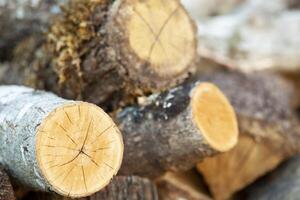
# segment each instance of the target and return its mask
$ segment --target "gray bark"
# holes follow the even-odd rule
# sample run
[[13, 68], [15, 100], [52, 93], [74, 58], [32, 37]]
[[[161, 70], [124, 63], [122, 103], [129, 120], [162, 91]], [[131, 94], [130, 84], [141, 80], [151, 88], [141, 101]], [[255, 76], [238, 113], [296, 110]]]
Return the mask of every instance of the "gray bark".
[[205, 157], [215, 155], [217, 151], [208, 145], [201, 133], [194, 123], [192, 119], [190, 103], [190, 92], [197, 83], [178, 87], [157, 95], [150, 96], [146, 101], [146, 105], [126, 108], [118, 114], [116, 121], [119, 122], [119, 127], [123, 134], [124, 140], [124, 154], [123, 165], [121, 166], [120, 173], [125, 175], [132, 174], [154, 178], [161, 175], [167, 171], [171, 171], [186, 170], [191, 168]]
[[35, 151], [35, 139], [37, 128], [43, 119], [54, 109], [67, 103], [74, 102], [62, 99], [53, 94], [40, 91], [36, 91], [30, 88], [19, 86], [0, 86], [0, 145], [0, 163], [9, 174], [12, 177], [22, 184], [33, 188], [45, 191], [53, 190], [50, 185], [44, 178], [37, 163]]

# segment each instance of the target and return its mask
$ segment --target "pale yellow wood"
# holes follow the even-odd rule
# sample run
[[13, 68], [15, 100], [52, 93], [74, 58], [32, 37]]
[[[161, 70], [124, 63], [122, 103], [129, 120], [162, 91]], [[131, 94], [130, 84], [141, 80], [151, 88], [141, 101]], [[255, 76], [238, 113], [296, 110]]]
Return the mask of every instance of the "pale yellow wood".
[[202, 134], [210, 146], [217, 150], [222, 152], [230, 149], [237, 144], [238, 134], [238, 128], [236, 115], [234, 110], [230, 103], [223, 93], [214, 84], [208, 83], [202, 83], [193, 89], [192, 94], [192, 98], [191, 102], [193, 119], [196, 124], [201, 131]]
[[286, 155], [285, 151], [283, 151], [283, 142], [279, 139], [273, 141], [255, 138], [248, 134], [241, 134], [238, 143], [232, 150], [210, 158], [206, 158], [203, 162], [197, 165], [198, 169], [204, 177], [215, 199], [222, 200], [228, 199], [236, 192], [244, 188], [252, 182], [273, 169], [285, 159]]
[[129, 14], [130, 18], [127, 22], [127, 29], [129, 32], [129, 36], [130, 46], [133, 50], [141, 59], [146, 60], [151, 63], [158, 74], [164, 76], [173, 76], [185, 70], [194, 57], [196, 52], [195, 29], [193, 24], [186, 12], [177, 0], [125, 0], [122, 9]]
[[123, 153], [123, 144], [122, 137], [118, 129], [112, 120], [103, 110], [92, 104], [81, 102], [68, 104], [58, 108], [49, 114], [43, 121], [38, 128], [36, 139], [36, 152], [38, 163], [42, 173], [46, 179], [59, 194], [75, 197], [87, 196], [97, 191], [106, 186], [117, 172], [121, 164]]

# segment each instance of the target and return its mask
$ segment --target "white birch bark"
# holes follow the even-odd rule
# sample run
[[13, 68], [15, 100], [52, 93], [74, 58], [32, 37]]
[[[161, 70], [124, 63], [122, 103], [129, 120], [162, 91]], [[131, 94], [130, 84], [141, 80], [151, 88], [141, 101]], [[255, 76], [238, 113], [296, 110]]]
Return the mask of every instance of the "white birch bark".
[[53, 94], [45, 92], [33, 90], [33, 89], [21, 86], [0, 86], [0, 162], [10, 175], [22, 184], [44, 191], [51, 190], [51, 187], [43, 177], [37, 163], [36, 154], [35, 143], [37, 128], [43, 119], [52, 111], [56, 108], [64, 104], [72, 102], [58, 97]]

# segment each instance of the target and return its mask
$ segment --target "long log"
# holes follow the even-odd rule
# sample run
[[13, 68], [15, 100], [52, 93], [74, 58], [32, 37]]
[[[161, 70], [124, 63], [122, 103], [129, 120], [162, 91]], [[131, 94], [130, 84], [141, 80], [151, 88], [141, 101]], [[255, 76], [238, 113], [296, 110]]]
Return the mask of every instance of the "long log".
[[76, 0], [66, 3], [61, 12], [49, 18], [50, 22], [46, 30], [46, 36], [36, 33], [21, 42], [16, 48], [13, 57], [13, 63], [8, 70], [2, 69], [6, 75], [0, 77], [1, 81], [8, 84], [22, 83], [40, 89], [45, 89], [53, 91], [66, 98], [81, 99], [110, 108], [132, 101], [134, 96], [164, 90], [184, 80], [190, 70], [196, 54], [196, 30], [194, 24], [178, 0], [170, 0], [164, 1], [156, 0], [142, 1], [138, 0], [94, 1]]
[[[134, 176], [130, 176], [128, 177], [115, 177], [112, 181], [106, 188], [99, 192], [91, 196], [83, 198], [80, 198], [80, 200], [122, 200], [126, 199], [135, 200], [158, 200], [157, 190], [155, 185], [147, 179]], [[34, 192], [28, 195], [23, 199], [26, 200], [72, 200], [69, 198], [64, 198], [61, 196], [54, 196], [53, 194], [45, 193], [38, 193]]]
[[4, 170], [0, 168], [0, 200], [15, 200], [14, 192], [8, 176], [4, 171]]
[[267, 73], [257, 74], [246, 74], [229, 71], [218, 71], [218, 72], [203, 74], [197, 77], [197, 80], [210, 81], [218, 86], [230, 100], [236, 112], [239, 125], [240, 136], [238, 144], [231, 150], [211, 158], [208, 158], [198, 165], [198, 169], [202, 173], [208, 184], [215, 199], [227, 199], [237, 191], [245, 187], [258, 178], [273, 169], [285, 159], [298, 152], [299, 152], [299, 129], [298, 120], [291, 107], [290, 102], [292, 96], [293, 90], [282, 78], [274, 74]]
[[281, 165], [275, 170], [266, 176], [260, 179], [240, 194], [238, 199], [251, 200], [264, 200], [268, 199], [277, 200], [288, 200], [299, 199], [300, 193], [300, 182], [299, 184], [300, 172], [299, 168], [300, 166], [300, 160], [299, 156], [296, 156], [291, 159], [285, 162]]
[[23, 185], [36, 189], [44, 191], [52, 191], [65, 196], [76, 197], [87, 196], [96, 192], [106, 186], [117, 172], [121, 164], [123, 152], [123, 144], [121, 135], [116, 126], [109, 116], [101, 109], [94, 105], [88, 103], [65, 100], [50, 93], [43, 92], [20, 86], [1, 86], [0, 89], [0, 145], [0, 163], [9, 174], [16, 180]]
[[214, 155], [218, 153], [227, 151], [233, 147], [237, 142], [238, 132], [237, 123], [235, 114], [229, 102], [220, 90], [212, 84], [208, 83], [192, 83], [172, 89], [163, 93], [152, 95], [144, 101], [143, 105], [127, 108], [117, 114], [116, 120], [123, 134], [125, 146], [125, 152], [123, 164], [120, 170], [120, 174], [132, 174], [154, 178], [161, 175], [167, 171], [178, 171], [190, 169], [206, 157]]

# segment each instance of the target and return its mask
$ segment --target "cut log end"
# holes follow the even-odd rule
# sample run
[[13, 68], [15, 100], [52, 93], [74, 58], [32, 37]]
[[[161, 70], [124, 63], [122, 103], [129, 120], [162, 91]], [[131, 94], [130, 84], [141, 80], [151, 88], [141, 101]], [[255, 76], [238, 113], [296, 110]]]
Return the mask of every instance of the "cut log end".
[[122, 160], [123, 152], [123, 143], [121, 135], [117, 127], [108, 115], [101, 109], [89, 103], [80, 102], [80, 103], [70, 103], [58, 108], [49, 114], [42, 122], [38, 129], [36, 140], [36, 154], [39, 166], [44, 177], [51, 186], [55, 192], [65, 196], [76, 197], [81, 197], [90, 195], [96, 192], [106, 186], [119, 169]]
[[233, 108], [228, 100], [225, 96], [215, 85], [208, 83], [201, 83], [192, 90], [191, 97], [192, 114], [194, 122], [201, 131], [202, 134], [210, 146], [219, 152], [223, 152], [227, 151], [232, 148], [237, 144], [238, 134], [238, 130], [237, 119]]
[[181, 74], [187, 71], [196, 54], [196, 29], [191, 19], [178, 0], [166, 0], [168, 1], [154, 0], [145, 1], [137, 0], [126, 0], [119, 4], [118, 10], [114, 18], [115, 22], [114, 27], [117, 28], [121, 35], [120, 39], [122, 43], [121, 50], [124, 57], [130, 55], [136, 59], [137, 63], [141, 63], [140, 67], [135, 68], [133, 73], [141, 75], [153, 84], [154, 79], [163, 78], [168, 80]]

